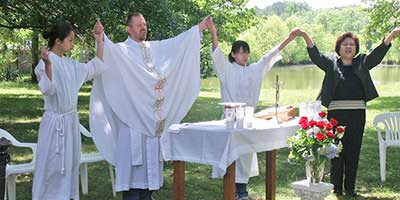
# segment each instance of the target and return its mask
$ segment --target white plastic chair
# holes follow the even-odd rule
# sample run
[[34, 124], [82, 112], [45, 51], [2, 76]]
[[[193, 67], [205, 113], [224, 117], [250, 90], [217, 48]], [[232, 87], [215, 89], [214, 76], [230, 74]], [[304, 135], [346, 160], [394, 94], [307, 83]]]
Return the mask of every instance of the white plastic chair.
[[[90, 163], [102, 161], [105, 161], [105, 158], [99, 153], [83, 153], [81, 154], [80, 167], [80, 177], [81, 181], [82, 191], [83, 195], [88, 193], [88, 173], [87, 164]], [[113, 196], [116, 196], [115, 187], [115, 183], [113, 167], [110, 163], [109, 166], [110, 180], [111, 178]], [[91, 133], [82, 125], [80, 125], [80, 130], [83, 135], [91, 138]]]
[[0, 129], [0, 138], [3, 137], [9, 140], [13, 146], [20, 147], [31, 148], [31, 149], [33, 153], [33, 159], [32, 161], [28, 163], [18, 164], [7, 164], [6, 169], [6, 185], [5, 192], [6, 190], [5, 200], [7, 197], [7, 192], [8, 194], [8, 199], [11, 200], [15, 200], [16, 198], [16, 177], [19, 173], [20, 174], [30, 173], [34, 171], [35, 157], [37, 144], [33, 143], [22, 143], [15, 139], [10, 133], [3, 129]]
[[[400, 112], [388, 112], [390, 113], [386, 113], [380, 114], [375, 117], [373, 122], [374, 126], [377, 130], [378, 140], [379, 144], [380, 164], [380, 168], [381, 182], [384, 182], [386, 178], [386, 148], [390, 146], [399, 147], [400, 147]], [[384, 126], [384, 130], [380, 129], [379, 125], [381, 122]], [[385, 132], [384, 138], [383, 136], [383, 131]]]

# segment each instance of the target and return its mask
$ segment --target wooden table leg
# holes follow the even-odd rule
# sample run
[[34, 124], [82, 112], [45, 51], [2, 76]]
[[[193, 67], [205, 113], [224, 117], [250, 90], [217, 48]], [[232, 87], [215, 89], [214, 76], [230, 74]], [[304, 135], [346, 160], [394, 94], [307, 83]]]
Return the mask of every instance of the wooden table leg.
[[266, 200], [275, 200], [276, 180], [276, 158], [277, 150], [273, 150], [271, 151], [267, 151], [266, 154], [266, 175], [265, 179], [266, 189]]
[[226, 200], [235, 200], [235, 162], [233, 162], [227, 169], [226, 173], [224, 176], [224, 195], [223, 199]]
[[174, 167], [173, 176], [173, 200], [184, 200], [185, 198], [185, 165], [184, 161], [173, 161], [173, 169]]

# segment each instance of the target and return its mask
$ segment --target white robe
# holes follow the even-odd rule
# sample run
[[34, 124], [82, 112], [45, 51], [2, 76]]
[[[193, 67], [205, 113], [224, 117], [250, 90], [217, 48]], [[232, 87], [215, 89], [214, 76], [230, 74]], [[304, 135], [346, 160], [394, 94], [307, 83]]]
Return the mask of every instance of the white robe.
[[77, 110], [78, 93], [80, 88], [85, 81], [91, 79], [96, 75], [101, 73], [106, 68], [98, 58], [94, 58], [88, 64], [80, 63], [67, 57], [60, 57], [50, 51], [49, 56], [52, 63], [52, 81], [49, 80], [45, 71], [45, 64], [41, 59], [35, 69], [35, 73], [39, 81], [39, 89], [43, 94], [45, 111], [40, 123], [36, 156], [35, 169], [32, 190], [32, 200], [62, 200], [79, 199], [79, 183], [78, 185], [79, 166], [81, 151], [81, 140], [79, 128], [79, 122]]
[[162, 186], [163, 182], [162, 172], [163, 168], [160, 150], [159, 138], [167, 127], [174, 123], [179, 123], [187, 113], [197, 97], [200, 90], [200, 34], [197, 26], [171, 39], [138, 43], [129, 38], [124, 42], [114, 44], [106, 37], [105, 41], [104, 58], [105, 64], [114, 66], [94, 81], [90, 103], [90, 125], [94, 140], [99, 150], [111, 164], [115, 165], [116, 175], [116, 191], [124, 191], [133, 188], [156, 190]]
[[[278, 46], [274, 47], [271, 51], [266, 54], [257, 62], [245, 67], [239, 65], [235, 62], [231, 63], [218, 46], [211, 54], [213, 59], [216, 73], [220, 81], [221, 94], [223, 102], [244, 102], [248, 106], [256, 107], [259, 98], [263, 80], [264, 77], [276, 62], [282, 59]], [[248, 183], [249, 177], [257, 176], [259, 174], [257, 157], [256, 153], [241, 156], [236, 162], [236, 170], [235, 179], [236, 183]], [[222, 177], [223, 175], [217, 167], [213, 167], [212, 177]]]

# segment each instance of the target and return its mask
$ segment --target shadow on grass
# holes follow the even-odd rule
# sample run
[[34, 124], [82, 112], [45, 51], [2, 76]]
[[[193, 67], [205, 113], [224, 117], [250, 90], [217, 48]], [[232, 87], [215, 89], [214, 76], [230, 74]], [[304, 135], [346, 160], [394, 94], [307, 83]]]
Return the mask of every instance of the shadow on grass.
[[373, 197], [360, 195], [356, 197], [351, 197], [344, 195], [342, 196], [338, 196], [337, 199], [340, 200], [393, 200], [393, 198], [379, 197]]
[[203, 97], [198, 97], [194, 104], [187, 115], [186, 116], [183, 120], [183, 122], [196, 122], [201, 121], [218, 120], [221, 118], [222, 112], [222, 106], [218, 104], [218, 103], [222, 102], [220, 98]]

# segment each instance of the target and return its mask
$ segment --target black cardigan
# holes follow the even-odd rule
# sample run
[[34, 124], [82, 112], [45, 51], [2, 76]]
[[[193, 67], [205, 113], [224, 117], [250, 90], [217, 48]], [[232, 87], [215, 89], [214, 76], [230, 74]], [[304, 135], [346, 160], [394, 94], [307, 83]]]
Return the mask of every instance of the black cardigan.
[[[341, 72], [338, 66], [343, 64], [341, 60], [336, 58], [336, 56], [329, 57], [329, 58], [321, 54], [315, 44], [312, 48], [307, 48], [309, 56], [312, 62], [325, 72], [321, 90], [319, 95], [317, 99], [321, 100], [322, 104], [326, 107], [328, 107], [333, 98], [336, 88], [341, 76]], [[374, 49], [369, 55], [363, 54], [359, 54], [357, 57], [353, 58], [352, 64], [353, 70], [360, 80], [364, 89], [364, 98], [365, 102], [369, 101], [379, 96], [371, 78], [369, 71], [380, 63], [386, 54], [389, 49], [391, 45], [386, 45], [382, 42], [379, 46]]]

